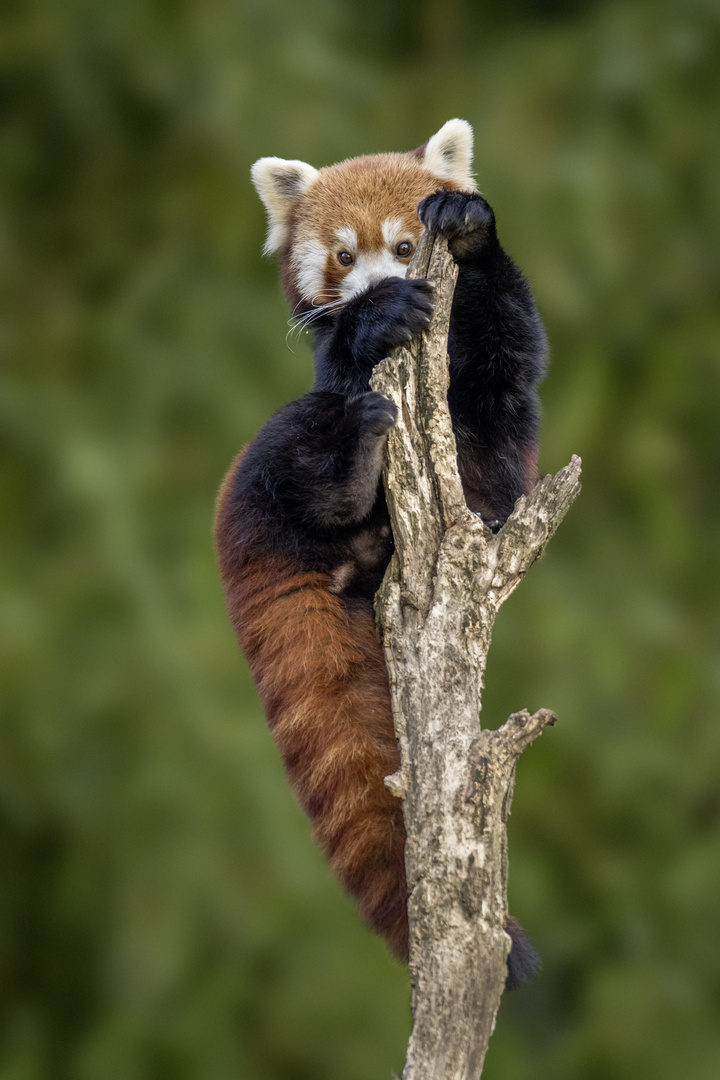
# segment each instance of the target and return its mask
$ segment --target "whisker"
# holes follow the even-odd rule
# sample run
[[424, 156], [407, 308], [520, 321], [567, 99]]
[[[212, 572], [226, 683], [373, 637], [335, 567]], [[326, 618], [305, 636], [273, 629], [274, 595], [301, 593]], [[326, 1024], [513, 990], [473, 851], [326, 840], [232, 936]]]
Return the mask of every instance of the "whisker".
[[299, 338], [302, 332], [307, 329], [324, 315], [344, 305], [347, 301], [340, 295], [338, 290], [334, 290], [329, 301], [319, 302], [320, 296], [315, 296], [310, 300], [311, 308], [298, 315], [294, 314], [304, 301], [300, 301], [295, 307], [293, 313], [288, 321], [289, 329], [286, 335], [286, 347], [293, 351], [290, 343], [294, 334]]

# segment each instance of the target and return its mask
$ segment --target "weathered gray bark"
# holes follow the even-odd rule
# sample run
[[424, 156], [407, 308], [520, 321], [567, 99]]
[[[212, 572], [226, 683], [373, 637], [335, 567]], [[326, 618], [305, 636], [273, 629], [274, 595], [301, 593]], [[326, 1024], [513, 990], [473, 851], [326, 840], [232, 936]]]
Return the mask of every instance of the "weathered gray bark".
[[479, 715], [485, 665], [495, 614], [537, 558], [579, 491], [580, 460], [576, 458], [554, 477], [545, 477], [528, 497], [521, 498], [501, 533], [494, 536], [466, 506], [456, 466], [456, 448], [447, 406], [447, 326], [457, 270], [444, 241], [425, 235], [411, 267], [411, 276], [428, 278], [436, 284], [436, 311], [428, 333], [378, 367], [371, 383], [399, 405], [400, 421], [390, 436], [385, 482], [397, 549], [376, 600], [390, 682], [395, 723], [401, 751], [401, 769], [385, 782], [403, 802], [407, 832], [406, 863], [410, 897], [410, 971], [414, 1020], [403, 1080], [476, 1080], [480, 1075], [504, 985], [509, 938], [505, 935], [507, 862], [506, 831], [516, 763], [523, 750], [556, 718], [548, 710], [516, 712], [498, 731], [480, 730]]

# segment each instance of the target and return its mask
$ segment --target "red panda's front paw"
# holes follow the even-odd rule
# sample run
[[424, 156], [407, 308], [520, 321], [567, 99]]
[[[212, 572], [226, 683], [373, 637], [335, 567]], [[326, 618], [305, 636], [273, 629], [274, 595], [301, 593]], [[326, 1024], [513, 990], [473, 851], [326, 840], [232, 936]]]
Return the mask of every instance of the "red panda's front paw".
[[360, 429], [362, 433], [376, 437], [384, 437], [391, 428], [396, 425], [398, 412], [396, 405], [381, 392], [371, 391], [361, 395], [351, 403], [353, 408], [357, 410]]
[[449, 237], [456, 236], [479, 230], [487, 231], [494, 226], [494, 214], [488, 202], [477, 192], [438, 191], [426, 197], [418, 206], [418, 215], [423, 225], [430, 231]]
[[427, 328], [431, 320], [434, 309], [434, 284], [424, 279], [408, 279], [397, 277], [390, 277], [377, 282], [357, 298], [357, 311], [352, 313], [355, 324], [356, 350], [362, 354], [376, 356], [376, 361], [383, 358], [395, 347], [407, 344]]
[[435, 307], [434, 293], [435, 287], [432, 282], [422, 279], [386, 278], [369, 288], [365, 295], [364, 311], [371, 325], [371, 333], [381, 345], [381, 351], [384, 356], [398, 345], [405, 345], [429, 327]]
[[477, 193], [440, 191], [427, 197], [419, 204], [418, 211], [419, 218], [427, 230], [448, 238], [450, 250], [457, 262], [471, 261], [496, 240], [494, 212], [485, 199]]

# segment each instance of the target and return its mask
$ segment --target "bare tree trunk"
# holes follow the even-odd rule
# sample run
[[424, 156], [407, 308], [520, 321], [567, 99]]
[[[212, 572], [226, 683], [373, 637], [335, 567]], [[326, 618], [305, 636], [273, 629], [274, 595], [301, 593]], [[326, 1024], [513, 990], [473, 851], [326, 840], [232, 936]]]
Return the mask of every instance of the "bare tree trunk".
[[480, 1077], [505, 980], [509, 939], [505, 932], [507, 867], [506, 830], [517, 760], [522, 752], [555, 718], [548, 710], [516, 712], [498, 731], [481, 730], [479, 719], [484, 672], [495, 614], [543, 549], [579, 491], [580, 461], [577, 457], [554, 477], [545, 477], [528, 497], [521, 498], [501, 533], [494, 536], [466, 506], [456, 466], [456, 448], [446, 401], [448, 379], [447, 330], [457, 270], [444, 241], [425, 233], [411, 268], [411, 277], [427, 277], [436, 284], [436, 312], [428, 333], [377, 368], [371, 384], [398, 404], [401, 420], [390, 436], [385, 482], [397, 549], [376, 600], [383, 639], [402, 765], [385, 783], [404, 803], [410, 926], [410, 970], [414, 1024], [402, 1080], [475, 1080]]

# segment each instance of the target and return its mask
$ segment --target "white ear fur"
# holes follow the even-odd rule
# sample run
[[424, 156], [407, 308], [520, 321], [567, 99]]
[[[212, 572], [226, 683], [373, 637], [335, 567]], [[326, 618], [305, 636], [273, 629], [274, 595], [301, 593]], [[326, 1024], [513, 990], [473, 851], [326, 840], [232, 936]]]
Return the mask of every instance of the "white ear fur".
[[424, 164], [429, 170], [442, 179], [452, 180], [468, 190], [478, 190], [472, 174], [473, 154], [473, 133], [471, 125], [467, 121], [455, 118], [450, 120], [435, 134], [431, 137], [425, 147]]
[[266, 157], [258, 160], [251, 168], [252, 181], [267, 211], [268, 217], [268, 233], [264, 249], [264, 254], [272, 254], [282, 247], [287, 237], [289, 217], [292, 206], [308, 189], [318, 175], [318, 171], [310, 165], [296, 160], [286, 160], [275, 157]]

